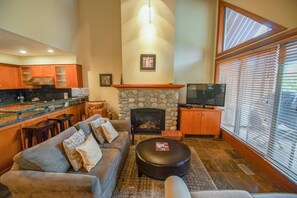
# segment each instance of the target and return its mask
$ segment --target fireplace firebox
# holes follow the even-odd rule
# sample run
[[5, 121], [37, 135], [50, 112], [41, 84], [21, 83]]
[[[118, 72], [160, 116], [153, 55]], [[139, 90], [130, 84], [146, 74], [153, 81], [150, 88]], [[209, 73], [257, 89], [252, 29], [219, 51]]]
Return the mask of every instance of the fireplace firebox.
[[140, 108], [136, 109], [131, 109], [131, 124], [134, 130], [134, 133], [140, 133], [144, 132], [148, 133], [153, 133], [160, 132], [165, 129], [165, 110], [161, 109], [149, 108]]

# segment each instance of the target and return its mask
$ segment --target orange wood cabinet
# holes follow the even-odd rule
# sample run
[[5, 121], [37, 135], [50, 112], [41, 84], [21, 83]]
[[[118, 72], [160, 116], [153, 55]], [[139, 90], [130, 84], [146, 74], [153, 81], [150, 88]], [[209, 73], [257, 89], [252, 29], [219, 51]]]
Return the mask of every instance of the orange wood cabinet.
[[196, 108], [181, 108], [179, 109], [180, 113], [180, 128], [181, 132], [185, 135], [187, 134], [198, 135], [213, 135], [217, 138], [218, 138], [220, 134], [221, 110], [217, 108], [212, 109]]
[[16, 154], [22, 150], [21, 131], [21, 125], [19, 124], [16, 124], [1, 128], [0, 129], [0, 148], [1, 152], [0, 163], [0, 174], [1, 176], [4, 172], [8, 171], [13, 163], [13, 158]]
[[24, 121], [3, 127], [0, 127], [0, 149], [1, 153], [0, 162], [0, 176], [4, 173], [10, 169], [13, 163], [13, 157], [18, 153], [23, 150], [24, 146], [25, 148], [25, 142], [23, 137], [22, 139], [22, 128], [32, 125], [47, 119], [50, 118], [56, 117], [62, 114], [69, 113], [75, 114], [72, 120], [73, 125], [74, 124], [81, 120], [81, 110], [84, 106], [84, 104], [80, 104], [80, 105], [75, 106], [64, 109], [44, 115], [40, 116]]
[[21, 87], [21, 83], [20, 76], [19, 66], [3, 64], [0, 64], [0, 88], [1, 90], [10, 89], [17, 89]]
[[82, 69], [81, 65], [56, 65], [55, 68], [55, 87], [58, 88], [73, 88], [82, 87]]
[[31, 68], [31, 77], [35, 77], [46, 76], [54, 77], [55, 75], [55, 70], [54, 66], [45, 66], [35, 65], [37, 66], [33, 66], [29, 67]]

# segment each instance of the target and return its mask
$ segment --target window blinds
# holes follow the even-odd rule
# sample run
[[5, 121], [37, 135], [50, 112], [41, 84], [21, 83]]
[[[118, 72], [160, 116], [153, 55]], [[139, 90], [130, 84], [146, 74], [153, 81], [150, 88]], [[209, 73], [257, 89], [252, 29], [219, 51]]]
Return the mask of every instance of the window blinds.
[[260, 52], [255, 53], [228, 61], [219, 63], [218, 71], [220, 83], [226, 83], [226, 95], [224, 111], [222, 117], [222, 127], [236, 136], [251, 146], [259, 152], [276, 167], [294, 181], [297, 182], [297, 105], [297, 40], [292, 42], [278, 46], [273, 47]]
[[281, 45], [280, 49], [279, 64], [278, 82], [277, 83], [276, 91], [278, 94], [276, 100], [275, 107], [275, 111], [273, 112], [274, 122], [272, 126], [271, 133], [271, 140], [269, 145], [269, 149], [267, 154], [269, 159], [280, 169], [296, 181], [297, 181], [297, 152], [296, 148], [297, 140], [297, 40], [286, 44]]
[[222, 114], [222, 127], [226, 128], [227, 130], [231, 132], [235, 132], [235, 123], [236, 113], [237, 103], [238, 85], [239, 77], [240, 61], [238, 60], [235, 60], [220, 64], [219, 81], [221, 83], [227, 84], [226, 88], [225, 101], [225, 106], [224, 110]]

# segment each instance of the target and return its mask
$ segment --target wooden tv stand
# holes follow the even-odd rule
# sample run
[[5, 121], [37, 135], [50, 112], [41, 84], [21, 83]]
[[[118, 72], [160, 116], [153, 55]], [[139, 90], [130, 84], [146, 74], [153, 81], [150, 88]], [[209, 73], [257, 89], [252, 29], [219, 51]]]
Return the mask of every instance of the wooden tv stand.
[[218, 138], [220, 134], [220, 130], [221, 116], [222, 109], [216, 108], [211, 109], [205, 108], [181, 108], [183, 107], [179, 108], [180, 118], [180, 131], [185, 135], [189, 134], [194, 135], [214, 135], [215, 138]]

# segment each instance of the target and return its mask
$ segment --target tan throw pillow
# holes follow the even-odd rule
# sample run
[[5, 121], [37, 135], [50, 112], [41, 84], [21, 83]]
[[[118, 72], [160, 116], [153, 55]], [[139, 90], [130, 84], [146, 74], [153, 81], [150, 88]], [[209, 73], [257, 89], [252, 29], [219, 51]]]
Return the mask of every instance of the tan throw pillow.
[[81, 155], [77, 152], [75, 148], [80, 145], [85, 141], [85, 136], [83, 130], [80, 129], [79, 131], [75, 133], [71, 136], [63, 141], [63, 146], [66, 154], [74, 170], [77, 171], [82, 167], [83, 163]]
[[99, 141], [100, 144], [102, 144], [106, 141], [105, 140], [102, 133], [100, 129], [101, 124], [105, 123], [105, 120], [101, 117], [97, 119], [91, 122], [90, 121], [90, 125], [92, 129], [93, 133], [98, 141]]
[[91, 169], [96, 166], [96, 165], [100, 160], [102, 157], [102, 153], [97, 143], [92, 134], [90, 134], [90, 136], [85, 140], [86, 141], [79, 146], [75, 148], [80, 154], [83, 160], [83, 165], [85, 169], [86, 169], [89, 173]]
[[103, 124], [101, 124], [102, 130], [103, 133], [106, 140], [110, 143], [119, 135], [117, 131], [115, 130], [109, 121], [107, 121]]

